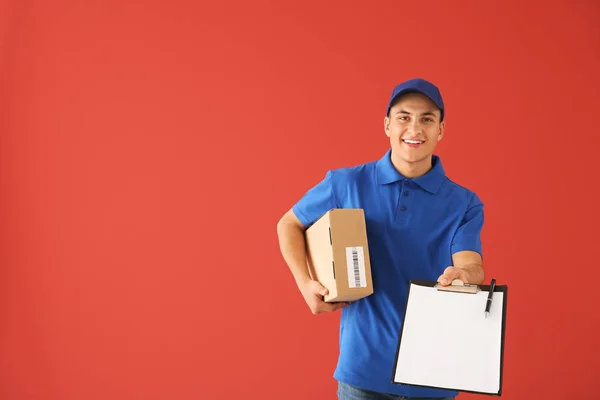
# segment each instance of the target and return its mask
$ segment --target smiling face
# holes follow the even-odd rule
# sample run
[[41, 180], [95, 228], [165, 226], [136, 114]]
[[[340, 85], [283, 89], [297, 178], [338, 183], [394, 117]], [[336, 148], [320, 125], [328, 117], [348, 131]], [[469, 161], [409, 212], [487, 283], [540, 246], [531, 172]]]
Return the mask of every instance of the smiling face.
[[430, 98], [420, 93], [403, 94], [398, 101], [391, 107], [389, 115], [384, 119], [384, 127], [386, 134], [390, 139], [392, 154], [392, 163], [405, 177], [415, 177], [425, 174], [431, 167], [431, 159], [438, 141], [442, 139], [444, 132], [444, 124], [441, 120], [441, 111]]

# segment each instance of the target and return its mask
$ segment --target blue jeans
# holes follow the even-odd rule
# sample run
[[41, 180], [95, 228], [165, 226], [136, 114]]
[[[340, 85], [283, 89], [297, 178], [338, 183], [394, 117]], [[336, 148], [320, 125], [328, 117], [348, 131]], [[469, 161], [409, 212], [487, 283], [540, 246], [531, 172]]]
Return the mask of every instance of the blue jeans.
[[391, 394], [375, 392], [346, 384], [342, 382], [338, 382], [338, 388], [337, 395], [339, 400], [454, 400], [456, 397], [435, 398], [409, 397]]

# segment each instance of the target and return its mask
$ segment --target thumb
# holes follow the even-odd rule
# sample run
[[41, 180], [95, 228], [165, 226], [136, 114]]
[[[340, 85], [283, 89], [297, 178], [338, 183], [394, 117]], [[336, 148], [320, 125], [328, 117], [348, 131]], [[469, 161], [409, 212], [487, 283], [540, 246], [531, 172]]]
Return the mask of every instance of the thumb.
[[317, 293], [324, 296], [328, 294], [328, 289], [323, 286], [319, 283], [318, 282], [317, 289]]
[[451, 267], [448, 267], [444, 272], [438, 279], [439, 282], [443, 285], [450, 285], [454, 279], [455, 279], [459, 276], [458, 275], [455, 270]]

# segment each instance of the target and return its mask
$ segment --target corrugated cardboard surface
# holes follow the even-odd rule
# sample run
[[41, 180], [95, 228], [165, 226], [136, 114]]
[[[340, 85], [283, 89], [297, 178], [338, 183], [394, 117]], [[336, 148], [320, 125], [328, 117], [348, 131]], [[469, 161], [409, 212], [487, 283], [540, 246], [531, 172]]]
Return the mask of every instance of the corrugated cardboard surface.
[[[370, 260], [364, 213], [363, 209], [332, 209], [325, 214], [306, 231], [307, 253], [309, 270], [312, 278], [318, 281], [329, 290], [329, 294], [323, 299], [327, 302], [352, 301], [368, 296], [373, 293]], [[348, 266], [353, 263], [347, 259], [347, 251], [348, 247], [361, 247], [364, 255], [364, 266], [366, 282], [366, 287], [350, 287]]]

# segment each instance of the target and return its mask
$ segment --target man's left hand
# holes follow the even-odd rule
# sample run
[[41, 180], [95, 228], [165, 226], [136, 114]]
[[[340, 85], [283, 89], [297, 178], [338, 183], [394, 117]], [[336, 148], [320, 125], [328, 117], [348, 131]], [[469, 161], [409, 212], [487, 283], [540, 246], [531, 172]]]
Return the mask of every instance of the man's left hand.
[[446, 268], [443, 274], [439, 277], [437, 281], [443, 286], [447, 286], [451, 284], [453, 280], [458, 279], [465, 283], [469, 283], [467, 274], [462, 268], [451, 266]]

